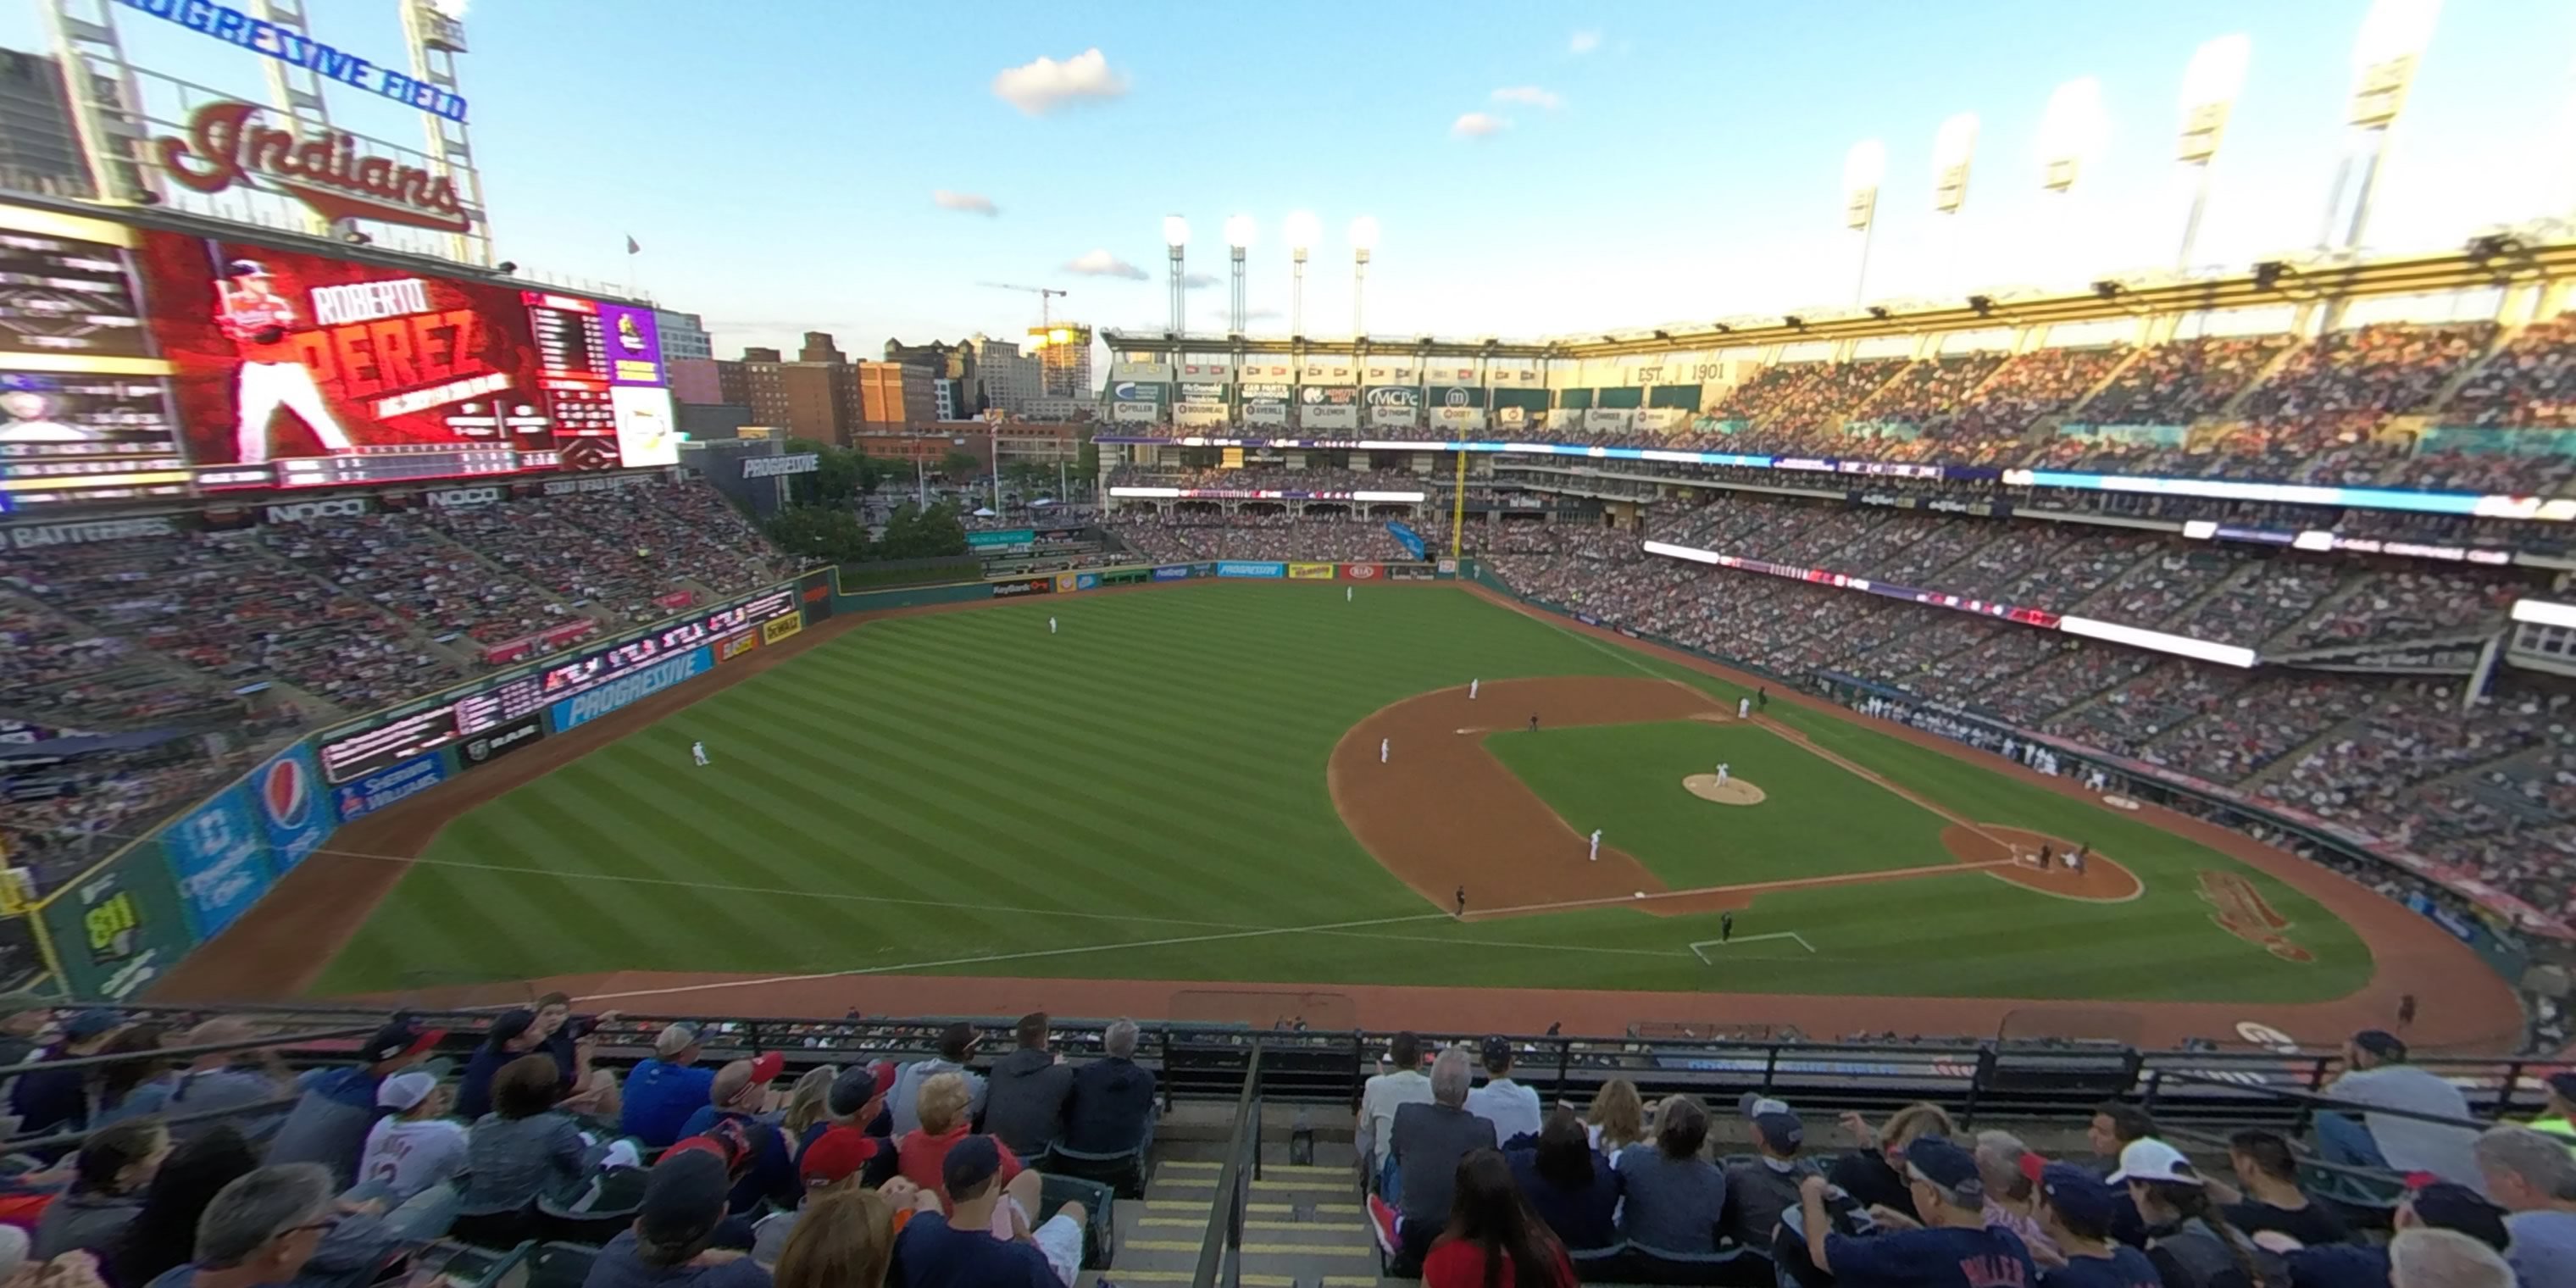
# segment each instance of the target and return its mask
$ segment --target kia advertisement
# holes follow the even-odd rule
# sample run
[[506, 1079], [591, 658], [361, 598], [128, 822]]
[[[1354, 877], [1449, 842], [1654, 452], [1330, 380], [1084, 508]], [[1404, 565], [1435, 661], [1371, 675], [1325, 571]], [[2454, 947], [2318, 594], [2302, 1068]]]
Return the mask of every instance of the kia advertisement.
[[308, 745], [300, 744], [268, 761], [251, 775], [247, 788], [254, 794], [273, 859], [274, 875], [284, 875], [325, 842], [337, 824], [313, 754]]

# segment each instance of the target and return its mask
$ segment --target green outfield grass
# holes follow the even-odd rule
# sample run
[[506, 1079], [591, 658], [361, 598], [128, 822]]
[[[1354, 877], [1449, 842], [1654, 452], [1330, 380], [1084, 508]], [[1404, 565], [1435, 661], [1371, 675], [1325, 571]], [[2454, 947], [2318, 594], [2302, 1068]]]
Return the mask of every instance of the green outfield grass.
[[[1338, 584], [1199, 585], [1115, 596], [1071, 596], [869, 623], [453, 821], [316, 985], [319, 993], [632, 968], [793, 973], [861, 970], [1070, 977], [2273, 1001], [2332, 999], [2359, 987], [2370, 969], [2367, 948], [2310, 900], [2251, 872], [2318, 961], [2286, 964], [2212, 926], [2191, 882], [2198, 869], [2248, 870], [2206, 848], [1924, 748], [1776, 701], [1769, 712], [1824, 747], [1976, 820], [2083, 838], [2141, 874], [2149, 893], [2128, 905], [2085, 905], [2024, 891], [1976, 874], [1767, 894], [1738, 919], [1739, 936], [1794, 929], [1816, 952], [1784, 939], [1729, 946], [1708, 966], [1688, 946], [1716, 936], [1715, 917], [1653, 918], [1618, 907], [1461, 925], [1431, 909], [1359, 848], [1332, 808], [1323, 773], [1332, 746], [1348, 727], [1389, 702], [1470, 679], [1639, 674], [1683, 678], [1731, 704], [1735, 687], [1443, 587], [1364, 587], [1350, 604]], [[1686, 885], [1937, 862], [1938, 818], [1784, 741], [1755, 730], [1657, 724], [1495, 736], [1488, 744], [1558, 809]], [[1773, 795], [1764, 806], [1726, 810], [1682, 794], [1677, 778], [1722, 759]], [[1729, 840], [1709, 852], [1694, 837], [1711, 813]], [[701, 738], [716, 764], [694, 769], [686, 749]]]

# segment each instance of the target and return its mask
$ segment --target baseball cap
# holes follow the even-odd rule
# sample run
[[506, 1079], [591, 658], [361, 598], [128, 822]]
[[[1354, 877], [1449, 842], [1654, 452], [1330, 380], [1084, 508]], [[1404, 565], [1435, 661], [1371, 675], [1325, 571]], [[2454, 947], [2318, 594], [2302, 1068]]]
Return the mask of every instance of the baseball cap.
[[1983, 1195], [1983, 1186], [1974, 1156], [1967, 1150], [1941, 1136], [1927, 1135], [1915, 1139], [1906, 1146], [1905, 1157], [1910, 1169], [1919, 1173], [1929, 1182], [1964, 1197], [1979, 1197]]
[[2357, 1032], [2351, 1040], [2354, 1046], [2384, 1059], [2402, 1061], [2406, 1057], [2408, 1048], [2404, 1042], [2393, 1033], [2377, 1029], [2370, 1029]]
[[799, 1160], [799, 1171], [807, 1186], [818, 1186], [836, 1183], [860, 1172], [884, 1145], [856, 1128], [833, 1125], [805, 1149]]
[[388, 1077], [378, 1086], [375, 1103], [380, 1107], [401, 1111], [407, 1111], [416, 1107], [428, 1098], [437, 1085], [437, 1077], [424, 1071], [410, 1071]]
[[729, 1062], [715, 1074], [711, 1089], [711, 1098], [719, 1104], [732, 1099], [748, 1087], [766, 1084], [775, 1080], [783, 1069], [783, 1054], [770, 1052], [747, 1059]]
[[943, 1188], [952, 1202], [963, 1192], [974, 1190], [1000, 1171], [1000, 1152], [993, 1137], [979, 1134], [966, 1136], [950, 1149], [944, 1160], [942, 1174]]
[[230, 261], [225, 267], [225, 277], [261, 276], [269, 275], [269, 270], [262, 261], [244, 258]]
[[2566, 1070], [2549, 1075], [2545, 1081], [2549, 1089], [2561, 1097], [2576, 1102], [2576, 1070]]
[[847, 1118], [858, 1114], [871, 1099], [886, 1092], [891, 1087], [893, 1070], [890, 1065], [854, 1066], [840, 1072], [829, 1087], [825, 1108], [834, 1116]]
[[359, 1053], [360, 1063], [373, 1064], [396, 1060], [408, 1060], [422, 1055], [446, 1037], [447, 1030], [422, 1028], [410, 1013], [397, 1013], [368, 1040]]
[[706, 1237], [725, 1216], [731, 1183], [724, 1165], [714, 1154], [696, 1148], [685, 1152], [674, 1149], [649, 1171], [638, 1216], [638, 1234], [644, 1239], [657, 1244], [686, 1246]]
[[89, 1039], [112, 1031], [124, 1025], [124, 1019], [118, 1012], [102, 1009], [85, 1009], [75, 1013], [64, 1023], [63, 1032], [68, 1039], [76, 1041]]
[[2408, 1192], [2404, 1201], [2424, 1225], [2469, 1235], [2502, 1252], [2510, 1240], [2504, 1209], [2469, 1187], [2441, 1180], [2427, 1173], [2416, 1173], [2407, 1178]]
[[[2048, 1162], [2037, 1167], [2037, 1183], [2051, 1205], [2073, 1223], [2089, 1229], [2106, 1229], [2115, 1219], [2122, 1197], [2121, 1191], [2083, 1166], [2067, 1162]], [[2026, 1173], [2033, 1169], [2028, 1165], [2039, 1156], [2026, 1153], [2024, 1160]]]
[[2119, 1168], [2105, 1179], [2114, 1185], [2132, 1181], [2160, 1182], [2200, 1186], [2204, 1181], [2181, 1152], [2165, 1142], [2151, 1138], [2142, 1138], [2127, 1144], [2119, 1154]]
[[512, 1008], [496, 1015], [487, 1029], [486, 1040], [489, 1045], [499, 1047], [525, 1034], [535, 1024], [536, 1012], [528, 1008]]
[[1509, 1063], [1513, 1057], [1512, 1047], [1507, 1039], [1498, 1035], [1489, 1035], [1482, 1039], [1480, 1045], [1480, 1055], [1482, 1063], [1488, 1067]]
[[684, 1022], [675, 1022], [665, 1027], [655, 1038], [654, 1049], [657, 1057], [667, 1059], [681, 1053], [691, 1046], [697, 1044], [699, 1035], [696, 1027]]

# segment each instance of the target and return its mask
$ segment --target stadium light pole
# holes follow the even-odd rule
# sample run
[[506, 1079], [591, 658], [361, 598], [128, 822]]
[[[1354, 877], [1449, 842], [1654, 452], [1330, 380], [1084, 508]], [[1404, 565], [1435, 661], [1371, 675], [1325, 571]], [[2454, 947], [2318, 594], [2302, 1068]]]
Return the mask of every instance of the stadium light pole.
[[2048, 201], [2051, 251], [2071, 260], [2076, 257], [2070, 251], [2079, 226], [2072, 216], [2072, 193], [2085, 168], [2098, 160], [2107, 134], [2099, 80], [2088, 76], [2064, 82], [2052, 94], [2038, 132], [2043, 191], [2055, 196]]
[[1231, 293], [1229, 319], [1229, 334], [1240, 334], [1244, 332], [1247, 320], [1245, 275], [1247, 250], [1255, 240], [1257, 227], [1251, 216], [1239, 214], [1228, 219], [1223, 228], [1230, 251], [1231, 267]]
[[1874, 236], [1874, 219], [1879, 189], [1885, 173], [1886, 150], [1882, 140], [1870, 139], [1854, 144], [1847, 154], [1843, 173], [1845, 227], [1861, 234], [1853, 297], [1855, 307], [1863, 302]]
[[[1945, 119], [1937, 130], [1933, 153], [1934, 189], [1934, 209], [1942, 218], [1938, 225], [1945, 230], [1944, 237], [1955, 248], [1956, 239], [1955, 220], [1966, 199], [1972, 160], [1979, 129], [1979, 119], [1974, 112], [1962, 112]], [[1951, 281], [1944, 284], [1955, 284], [1955, 264], [1951, 270]], [[1946, 255], [1946, 259], [1955, 260], [1955, 255]]]
[[[2389, 132], [2404, 106], [2420, 60], [2440, 15], [2441, 0], [2376, 0], [2361, 26], [2352, 52], [2353, 80], [2347, 111], [2348, 143], [2333, 184], [2319, 249], [2357, 249], [2364, 234], [2385, 157]], [[2339, 235], [2336, 228], [2356, 163], [2361, 171], [2358, 191]]]
[[2180, 98], [2181, 126], [2176, 159], [2188, 169], [2192, 191], [2176, 261], [2176, 271], [2188, 273], [2210, 192], [2212, 166], [2235, 102], [2242, 91], [2250, 59], [2250, 36], [2238, 33], [2212, 39], [2199, 47], [2187, 67]]
[[1186, 219], [1174, 213], [1163, 219], [1163, 233], [1168, 253], [1169, 327], [1177, 345], [1180, 337], [1186, 334], [1186, 290], [1184, 278], [1185, 252], [1190, 230]]
[[1320, 238], [1320, 223], [1312, 213], [1300, 210], [1290, 213], [1285, 219], [1285, 230], [1292, 257], [1292, 337], [1303, 337], [1302, 309], [1303, 279], [1310, 249]]
[[1347, 236], [1354, 250], [1353, 336], [1355, 340], [1364, 340], [1366, 333], [1364, 325], [1364, 292], [1366, 271], [1379, 236], [1379, 222], [1372, 216], [1361, 216], [1351, 220]]

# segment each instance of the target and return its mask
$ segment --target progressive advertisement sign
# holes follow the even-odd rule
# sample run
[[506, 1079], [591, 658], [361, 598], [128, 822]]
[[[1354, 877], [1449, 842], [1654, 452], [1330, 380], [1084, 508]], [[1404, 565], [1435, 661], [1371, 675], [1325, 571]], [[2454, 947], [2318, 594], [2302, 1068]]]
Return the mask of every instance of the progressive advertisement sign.
[[1216, 564], [1214, 575], [1220, 578], [1280, 579], [1286, 575], [1287, 565], [1281, 562], [1220, 561]]
[[448, 777], [444, 756], [431, 751], [334, 788], [333, 801], [335, 811], [344, 824], [391, 806], [436, 786]]
[[1357, 430], [1360, 426], [1358, 391], [1354, 386], [1305, 384], [1298, 387], [1299, 422], [1304, 429]]
[[318, 766], [308, 744], [300, 744], [268, 761], [252, 774], [246, 785], [256, 801], [276, 876], [290, 870], [327, 840], [338, 821], [325, 794]]
[[217, 935], [267, 891], [271, 883], [263, 838], [244, 784], [229, 787], [164, 831], [161, 840], [192, 937], [200, 943]]
[[683, 683], [713, 668], [712, 649], [701, 645], [569, 699], [555, 703], [549, 709], [549, 718], [556, 732], [566, 731]]

